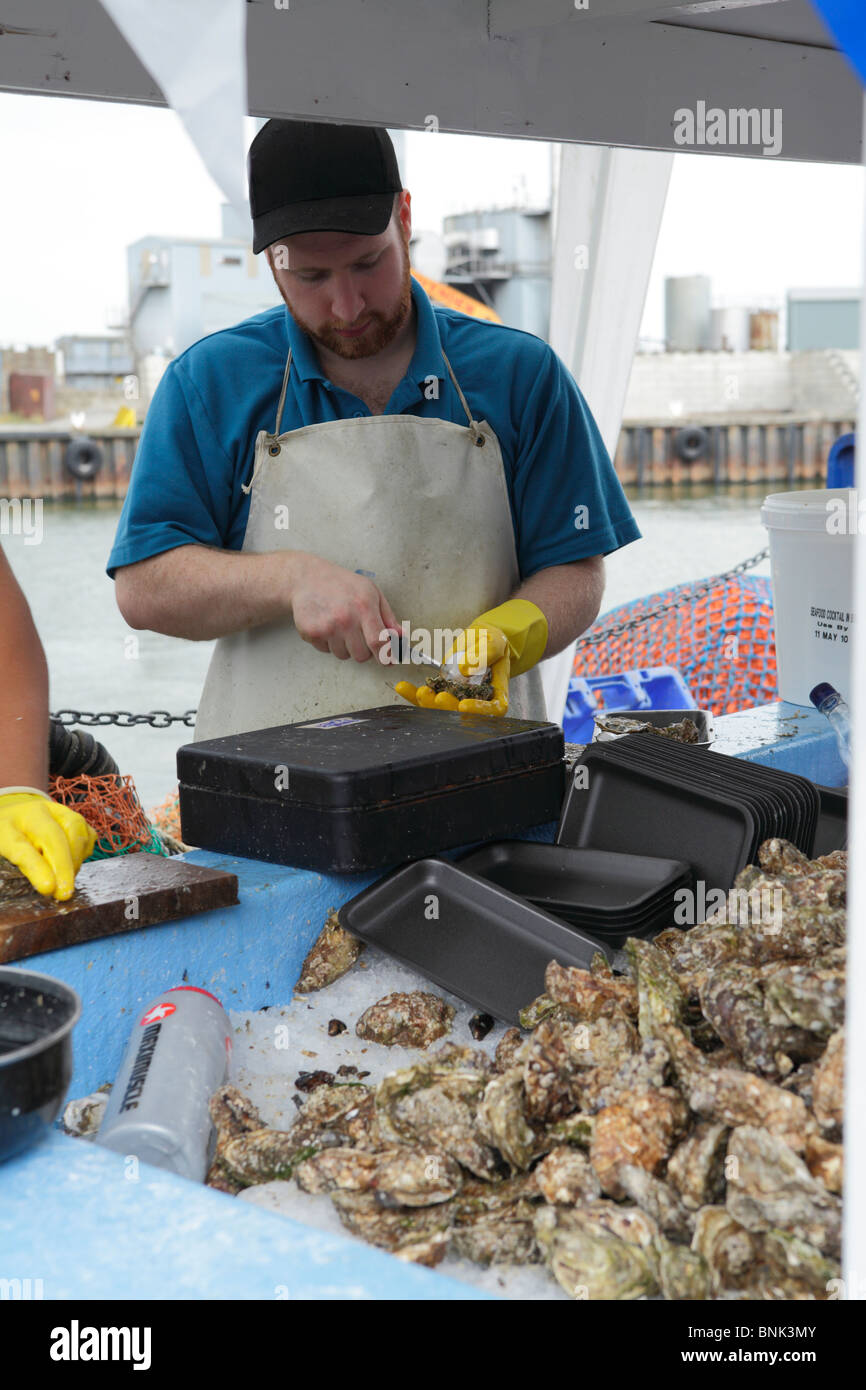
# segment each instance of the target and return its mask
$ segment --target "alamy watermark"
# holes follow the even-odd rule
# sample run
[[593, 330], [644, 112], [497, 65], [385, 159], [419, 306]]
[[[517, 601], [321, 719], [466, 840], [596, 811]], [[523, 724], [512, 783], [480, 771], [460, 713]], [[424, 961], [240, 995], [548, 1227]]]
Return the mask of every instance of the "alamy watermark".
[[720, 924], [740, 925], [759, 924], [769, 933], [779, 933], [783, 924], [783, 891], [780, 887], [731, 888], [726, 892], [719, 888], [708, 888], [704, 880], [698, 880], [694, 889], [680, 888], [674, 894], [674, 923], [678, 926], [693, 926], [709, 921]]
[[43, 538], [43, 498], [0, 498], [0, 535], [19, 535], [23, 537], [25, 545], [40, 545]]
[[674, 144], [685, 147], [720, 147], [743, 146], [760, 147], [763, 156], [776, 157], [782, 152], [782, 108], [731, 108], [727, 110], [708, 106], [704, 100], [698, 100], [694, 109], [681, 107], [674, 112]]

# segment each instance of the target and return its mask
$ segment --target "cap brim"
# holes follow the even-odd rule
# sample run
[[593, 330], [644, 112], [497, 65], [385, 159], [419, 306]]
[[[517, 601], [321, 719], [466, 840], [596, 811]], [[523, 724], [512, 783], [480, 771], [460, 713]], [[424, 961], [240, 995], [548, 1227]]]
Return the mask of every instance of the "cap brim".
[[393, 210], [394, 192], [327, 199], [291, 204], [256, 217], [254, 221], [253, 252], [257, 254], [275, 242], [299, 233], [318, 231], [333, 231], [372, 236], [382, 233], [388, 225]]

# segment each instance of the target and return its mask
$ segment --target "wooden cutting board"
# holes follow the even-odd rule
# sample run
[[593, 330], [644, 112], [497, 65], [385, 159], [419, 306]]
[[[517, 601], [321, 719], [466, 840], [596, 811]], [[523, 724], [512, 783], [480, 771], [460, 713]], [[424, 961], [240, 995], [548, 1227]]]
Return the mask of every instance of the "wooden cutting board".
[[14, 888], [0, 875], [0, 965], [40, 953], [181, 918], [208, 909], [238, 904], [237, 875], [192, 864], [179, 859], [144, 852], [86, 863], [77, 874], [74, 896], [63, 903], [37, 894], [20, 878]]

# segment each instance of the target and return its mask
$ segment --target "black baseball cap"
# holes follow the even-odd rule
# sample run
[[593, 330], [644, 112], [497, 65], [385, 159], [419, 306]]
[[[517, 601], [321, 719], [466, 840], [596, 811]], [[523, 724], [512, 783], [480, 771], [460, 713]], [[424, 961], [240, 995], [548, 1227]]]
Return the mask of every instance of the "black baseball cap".
[[403, 188], [392, 142], [385, 128], [277, 119], [270, 119], [256, 135], [249, 149], [248, 162], [250, 203], [254, 234], [253, 251], [257, 254], [275, 241], [305, 231], [341, 231], [374, 236], [384, 231], [392, 214], [394, 195]]

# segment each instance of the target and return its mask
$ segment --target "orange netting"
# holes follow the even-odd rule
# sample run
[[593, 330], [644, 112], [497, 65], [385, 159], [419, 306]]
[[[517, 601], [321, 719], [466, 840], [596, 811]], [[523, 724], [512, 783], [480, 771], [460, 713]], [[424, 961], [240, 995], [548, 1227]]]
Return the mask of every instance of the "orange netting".
[[177, 787], [156, 807], [150, 810], [150, 820], [160, 832], [169, 835], [178, 841], [182, 841], [179, 806], [179, 792]]
[[70, 778], [56, 776], [51, 779], [49, 788], [52, 798], [78, 812], [96, 831], [97, 843], [91, 858], [100, 858], [144, 850], [163, 852], [139, 801], [133, 778], [128, 775], [111, 774], [94, 777], [82, 775]]
[[[578, 644], [574, 666], [575, 675], [591, 678], [618, 671], [666, 665], [678, 668], [695, 699], [696, 707], [721, 715], [776, 699], [777, 689], [773, 604], [769, 580], [758, 576], [738, 575], [720, 579], [708, 591], [691, 593], [696, 586], [680, 586], [628, 603], [608, 613], [592, 627], [592, 636], [602, 635], [602, 641]], [[683, 599], [668, 611], [638, 622], [637, 626], [604, 639], [605, 629], [638, 619], [675, 599]]]

